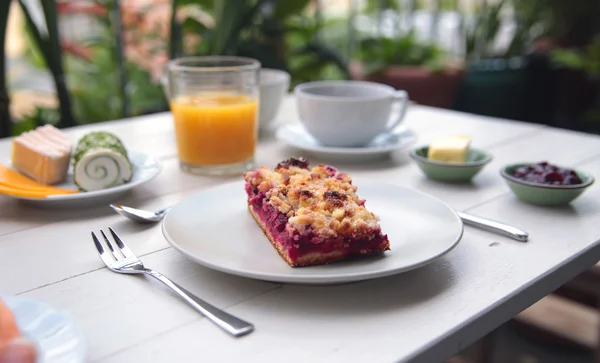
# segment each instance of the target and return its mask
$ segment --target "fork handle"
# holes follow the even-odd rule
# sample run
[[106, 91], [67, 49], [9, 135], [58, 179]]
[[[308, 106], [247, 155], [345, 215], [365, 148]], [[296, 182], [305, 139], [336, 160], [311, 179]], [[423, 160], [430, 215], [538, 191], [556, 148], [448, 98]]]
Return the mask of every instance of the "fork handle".
[[146, 270], [145, 273], [150, 276], [158, 280], [171, 289], [176, 293], [195, 309], [215, 324], [230, 334], [237, 337], [252, 332], [254, 328], [253, 324], [249, 323], [234, 316], [210, 304], [191, 293], [179, 285], [173, 282], [165, 276], [158, 272], [151, 270]]

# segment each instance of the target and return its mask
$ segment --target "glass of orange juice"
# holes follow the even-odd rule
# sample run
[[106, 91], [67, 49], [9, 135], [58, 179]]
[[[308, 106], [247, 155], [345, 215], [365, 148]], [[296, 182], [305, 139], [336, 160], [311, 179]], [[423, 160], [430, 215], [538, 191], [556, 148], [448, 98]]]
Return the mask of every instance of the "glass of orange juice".
[[205, 57], [184, 57], [170, 61], [167, 67], [167, 92], [174, 121], [175, 136], [180, 164], [183, 170], [192, 174], [209, 175], [227, 175], [238, 174], [253, 168], [258, 128], [257, 124], [259, 97], [258, 74], [260, 64], [256, 59], [228, 56], [207, 56]]

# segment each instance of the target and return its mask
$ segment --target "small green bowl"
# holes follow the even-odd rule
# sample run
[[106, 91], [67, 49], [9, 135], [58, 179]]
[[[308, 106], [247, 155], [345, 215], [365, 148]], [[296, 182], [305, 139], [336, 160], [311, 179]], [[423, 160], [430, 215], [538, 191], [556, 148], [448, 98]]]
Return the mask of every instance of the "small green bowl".
[[552, 206], [567, 205], [581, 195], [588, 187], [594, 183], [594, 178], [591, 174], [577, 170], [574, 170], [584, 183], [573, 185], [551, 185], [539, 184], [522, 180], [511, 176], [517, 168], [524, 166], [535, 164], [536, 163], [520, 163], [507, 166], [501, 169], [501, 176], [504, 178], [512, 192], [521, 200], [527, 203], [543, 206]]
[[410, 155], [417, 163], [421, 169], [430, 179], [446, 182], [468, 182], [478, 173], [482, 170], [484, 166], [492, 160], [491, 154], [479, 149], [471, 148], [468, 153], [466, 162], [462, 163], [453, 163], [429, 160], [427, 157], [428, 153], [428, 145], [411, 150]]

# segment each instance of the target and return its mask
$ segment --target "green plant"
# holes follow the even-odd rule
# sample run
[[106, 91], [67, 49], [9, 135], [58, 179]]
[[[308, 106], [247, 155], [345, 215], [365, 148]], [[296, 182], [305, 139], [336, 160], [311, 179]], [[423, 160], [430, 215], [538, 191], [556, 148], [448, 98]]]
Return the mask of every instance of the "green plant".
[[551, 59], [555, 65], [578, 71], [584, 72], [595, 85], [595, 99], [582, 114], [581, 120], [590, 127], [592, 132], [600, 133], [598, 126], [600, 123], [600, 34], [595, 37], [591, 43], [582, 49], [556, 49], [551, 52]]
[[[276, 38], [280, 38], [282, 34], [282, 24], [288, 16], [305, 8], [310, 0], [290, 0], [284, 1], [266, 0], [175, 0], [172, 5], [176, 13], [181, 7], [190, 6], [197, 6], [208, 13], [214, 20], [214, 26], [210, 27], [193, 17], [187, 17], [181, 25], [182, 32], [190, 32], [199, 34], [202, 39], [195, 53], [206, 55], [235, 55], [249, 43], [258, 44], [264, 44]], [[177, 26], [171, 25], [171, 49], [181, 49], [181, 37], [176, 33]]]
[[551, 56], [552, 60], [556, 65], [585, 72], [592, 80], [600, 81], [600, 35], [597, 35], [591, 43], [582, 50], [574, 49], [557, 49], [551, 52]]
[[510, 3], [514, 9], [516, 24], [515, 34], [506, 52], [510, 55], [523, 54], [526, 48], [534, 39], [549, 37], [558, 42], [575, 45], [587, 44], [591, 39], [592, 35], [600, 30], [597, 20], [600, 16], [600, 3], [596, 0], [580, 0], [571, 2], [563, 0], [530, 0], [526, 1], [512, 0]]
[[[37, 51], [29, 53], [34, 56], [37, 63], [48, 68], [54, 82], [58, 99], [60, 103], [58, 121], [55, 117], [51, 122], [60, 127], [68, 127], [76, 125], [71, 108], [71, 102], [66, 83], [61, 48], [59, 42], [59, 34], [57, 22], [57, 10], [55, 1], [40, 1], [43, 18], [43, 25], [39, 25], [34, 21], [27, 2], [23, 0], [17, 0], [25, 17], [27, 25], [27, 33], [30, 43]], [[4, 45], [9, 12], [12, 1], [6, 0], [0, 6], [0, 70], [2, 74], [0, 81], [0, 138], [21, 132], [24, 125], [31, 125], [32, 128], [40, 125], [43, 120], [35, 118], [48, 113], [38, 109], [21, 125], [13, 125], [9, 111], [9, 97], [6, 83]]]
[[[196, 33], [201, 39], [194, 54], [209, 55], [237, 55], [258, 59], [264, 68], [275, 68], [289, 71], [292, 76], [292, 85], [305, 80], [322, 76], [338, 78], [347, 76], [347, 65], [338, 53], [323, 45], [317, 36], [323, 25], [303, 13], [311, 1], [307, 0], [287, 0], [283, 1], [271, 0], [224, 0], [220, 1], [200, 0], [180, 0], [180, 6], [197, 5], [214, 17], [214, 27], [208, 27], [193, 18], [186, 18], [181, 25], [183, 33]], [[178, 44], [171, 47], [181, 49]]]
[[412, 31], [404, 36], [395, 38], [380, 37], [363, 39], [360, 43], [357, 57], [364, 65], [364, 70], [366, 74], [371, 74], [391, 65], [416, 66], [424, 66], [434, 71], [443, 69], [445, 65], [446, 53], [442, 48], [434, 44], [430, 44], [419, 41], [416, 37], [415, 33]]
[[[524, 55], [535, 36], [532, 31], [539, 22], [537, 14], [540, 12], [543, 5], [540, 0], [531, 0], [526, 2], [515, 0], [502, 0], [493, 4], [489, 4], [479, 9], [475, 17], [473, 25], [464, 28], [465, 47], [466, 53], [468, 59], [475, 59], [485, 57], [496, 57], [507, 58]], [[515, 13], [514, 17], [515, 23], [513, 35], [508, 45], [505, 49], [496, 49], [495, 45], [502, 22], [502, 12], [509, 6], [513, 8]]]
[[[526, 1], [512, 0], [501, 0], [495, 3], [486, 5], [478, 9], [472, 25], [464, 27], [465, 48], [467, 58], [471, 60], [480, 58], [491, 57], [509, 58], [524, 55], [535, 38], [540, 36], [542, 31], [538, 29], [543, 28], [539, 14], [544, 12], [546, 0], [530, 0]], [[515, 24], [513, 35], [505, 49], [498, 49], [494, 47], [503, 21], [502, 14], [507, 8], [512, 8], [514, 12], [514, 18]], [[533, 31], [537, 29], [537, 34]]]
[[477, 58], [491, 55], [493, 44], [496, 39], [501, 23], [501, 19], [500, 14], [507, 1], [502, 0], [495, 4], [488, 5], [478, 10], [474, 20], [474, 25], [464, 28], [465, 47], [467, 58]]
[[367, 14], [376, 13], [387, 10], [399, 11], [403, 8], [399, 1], [389, 0], [366, 0], [362, 12]]
[[346, 62], [337, 51], [332, 50], [332, 48], [323, 45], [323, 38], [316, 36], [332, 23], [322, 23], [315, 19], [300, 15], [292, 17], [288, 22], [285, 38], [285, 42], [288, 53], [287, 67], [292, 77], [291, 88], [300, 83], [321, 79], [348, 79], [350, 76], [348, 72]]
[[0, 138], [10, 136], [12, 123], [10, 112], [9, 101], [10, 103], [7, 86], [6, 67], [5, 63], [6, 59], [5, 52], [5, 42], [9, 11], [11, 5], [11, 1], [0, 2]]
[[34, 110], [29, 114], [22, 117], [18, 122], [13, 125], [12, 134], [16, 136], [17, 135], [35, 128], [43, 124], [51, 124], [55, 126], [59, 124], [60, 118], [60, 114], [58, 109], [38, 106], [35, 106]]
[[515, 12], [535, 19], [535, 23], [539, 29], [539, 35], [544, 36], [549, 36], [558, 40], [565, 41], [571, 45], [581, 46], [588, 43], [592, 38], [594, 33], [600, 31], [600, 25], [597, 20], [600, 16], [600, 2], [596, 0], [579, 0], [575, 1], [555, 0], [528, 0], [526, 1], [514, 1]]
[[58, 21], [56, 1], [39, 1], [43, 11], [45, 27], [39, 27], [34, 20], [27, 4], [25, 0], [18, 0], [26, 20], [31, 35], [44, 60], [45, 64], [49, 70], [54, 82], [59, 103], [60, 119], [57, 126], [62, 127], [68, 127], [76, 125], [71, 108], [71, 101], [67, 87], [63, 64], [63, 60], [60, 42], [60, 37], [58, 27]]
[[[152, 80], [148, 70], [130, 60], [121, 60], [118, 53], [124, 51], [114, 35], [113, 20], [107, 16], [111, 7], [105, 7], [104, 2], [97, 2], [94, 10], [63, 7], [63, 15], [74, 13], [85, 14], [95, 21], [99, 32], [96, 37], [83, 40], [77, 44], [62, 43], [63, 59], [69, 86], [69, 95], [73, 113], [81, 124], [93, 123], [122, 118], [126, 116], [134, 116], [149, 112], [166, 111], [168, 108], [160, 85]], [[55, 123], [54, 114], [50, 110], [37, 108], [20, 120], [21, 126], [32, 128], [42, 124]], [[37, 65], [38, 55], [36, 48], [32, 48], [28, 54], [33, 65]], [[149, 33], [144, 36], [151, 40], [157, 35]]]
[[[128, 24], [139, 32], [130, 45], [131, 37], [124, 37], [129, 41], [124, 44], [126, 53], [132, 47], [138, 48], [143, 55], [121, 62], [119, 38], [124, 35], [112, 24], [115, 20], [114, 12], [110, 11], [115, 2], [104, 0], [93, 0], [92, 5], [93, 11], [85, 12], [99, 22], [102, 32], [97, 38], [68, 47], [63, 43], [64, 68], [67, 72], [70, 96], [68, 101], [80, 123], [98, 122], [123, 117], [124, 101], [128, 99], [128, 115], [137, 115], [145, 112], [167, 110], [167, 104], [157, 79], [164, 70], [164, 62], [170, 57], [189, 55], [235, 55], [252, 57], [261, 61], [263, 67], [288, 70], [292, 75], [292, 84], [306, 80], [324, 77], [341, 78], [347, 77], [347, 68], [344, 60], [334, 51], [324, 46], [317, 36], [322, 27], [303, 13], [312, 0], [185, 0], [159, 1], [162, 5], [166, 3], [172, 14], [166, 14], [167, 32], [150, 30], [144, 14], [122, 12], [125, 33], [129, 30]], [[54, 114], [48, 110], [39, 108], [27, 116], [23, 126], [54, 122]], [[47, 53], [43, 46], [28, 52], [34, 64], [46, 63]], [[191, 7], [200, 9], [210, 21], [196, 15], [181, 18], [179, 11]], [[30, 37], [37, 45], [40, 34], [31, 26]], [[69, 2], [61, 10], [81, 11]], [[187, 38], [193, 38], [195, 47], [191, 50]], [[154, 2], [152, 8], [156, 8], [158, 2]]]
[[[115, 71], [116, 65], [115, 51], [108, 41], [89, 46], [93, 56], [90, 61], [72, 56], [67, 57], [67, 68], [69, 73], [70, 87], [74, 111], [81, 123], [92, 123], [122, 118], [123, 104], [123, 96], [120, 89], [119, 76]], [[151, 111], [163, 111], [168, 108], [159, 84], [152, 82], [149, 73], [132, 62], [125, 62], [129, 100], [130, 114], [134, 116]]]

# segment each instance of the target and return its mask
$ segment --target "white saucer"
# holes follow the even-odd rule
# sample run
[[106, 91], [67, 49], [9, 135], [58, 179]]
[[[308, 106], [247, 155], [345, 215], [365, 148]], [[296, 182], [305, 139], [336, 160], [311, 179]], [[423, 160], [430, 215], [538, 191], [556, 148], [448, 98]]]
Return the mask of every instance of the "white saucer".
[[305, 129], [301, 124], [286, 124], [279, 127], [276, 132], [277, 139], [295, 148], [306, 151], [312, 154], [323, 156], [345, 156], [354, 158], [358, 156], [380, 156], [388, 154], [391, 152], [408, 148], [417, 141], [417, 136], [415, 132], [410, 129], [402, 127], [393, 132], [380, 135], [364, 147], [355, 147], [351, 148], [345, 147], [329, 147], [320, 145]]
[[185, 199], [173, 207], [163, 220], [162, 231], [167, 241], [178, 251], [192, 260], [209, 268], [244, 277], [283, 283], [312, 284], [337, 284], [372, 279], [396, 274], [428, 264], [452, 250], [460, 241], [463, 231], [463, 224], [456, 212], [440, 200], [424, 193], [394, 185], [375, 181], [355, 179], [353, 184], [358, 186], [358, 195], [366, 200], [366, 204], [371, 211], [380, 217], [382, 231], [389, 236], [391, 250], [380, 256], [311, 267], [291, 268], [278, 254], [248, 211], [243, 181], [234, 182], [207, 189]]
[[86, 354], [86, 343], [84, 335], [69, 316], [42, 302], [20, 297], [7, 297], [2, 299], [13, 313], [19, 329], [24, 336], [32, 340], [37, 349], [37, 363], [80, 363], [85, 362]]
[[[128, 183], [102, 190], [67, 194], [52, 195], [44, 198], [35, 198], [7, 195], [9, 197], [25, 201], [29, 203], [41, 206], [57, 208], [68, 207], [87, 207], [99, 204], [105, 204], [116, 200], [120, 198], [132, 189], [155, 178], [161, 172], [162, 168], [161, 162], [146, 153], [134, 151], [129, 151], [128, 154], [133, 167], [133, 172], [132, 179]], [[70, 171], [65, 182], [55, 186], [70, 189], [78, 189], [73, 182]], [[7, 167], [12, 165], [10, 163], [6, 163]]]

